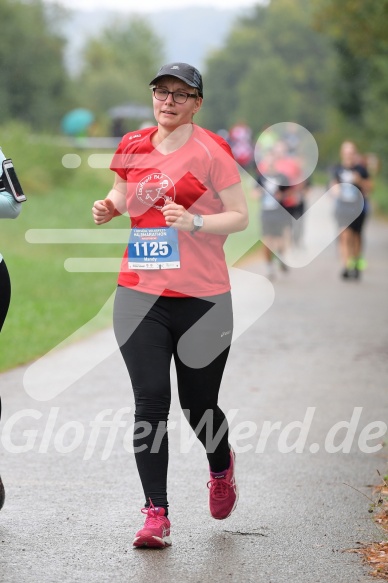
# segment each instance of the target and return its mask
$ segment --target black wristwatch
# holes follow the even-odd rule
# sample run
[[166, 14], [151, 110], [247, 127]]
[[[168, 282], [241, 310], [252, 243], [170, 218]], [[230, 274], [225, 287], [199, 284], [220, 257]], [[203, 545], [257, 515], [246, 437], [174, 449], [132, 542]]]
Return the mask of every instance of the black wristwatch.
[[195, 216], [194, 214], [193, 224], [194, 226], [192, 230], [190, 231], [192, 235], [194, 235], [196, 231], [197, 231], [203, 227], [204, 221], [203, 217], [200, 215], [196, 214]]

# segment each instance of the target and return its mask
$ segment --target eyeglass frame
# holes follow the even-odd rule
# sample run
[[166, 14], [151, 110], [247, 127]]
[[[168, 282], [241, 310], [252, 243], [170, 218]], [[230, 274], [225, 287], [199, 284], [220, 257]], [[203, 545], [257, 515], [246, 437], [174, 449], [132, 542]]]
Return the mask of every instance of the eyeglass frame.
[[[199, 96], [198, 94], [194, 93], [186, 93], [188, 92], [178, 90], [174, 91], [169, 91], [165, 88], [157, 87], [152, 87], [151, 89], [155, 98], [159, 101], [164, 102], [167, 100], [169, 95], [171, 94], [174, 102], [180, 105], [187, 103], [189, 97], [194, 98], [198, 98]], [[178, 93], [185, 94], [187, 99], [183, 102], [177, 102], [174, 97], [174, 93]], [[164, 99], [160, 99], [156, 96], [154, 91], [159, 90], [167, 92], [166, 98]]]

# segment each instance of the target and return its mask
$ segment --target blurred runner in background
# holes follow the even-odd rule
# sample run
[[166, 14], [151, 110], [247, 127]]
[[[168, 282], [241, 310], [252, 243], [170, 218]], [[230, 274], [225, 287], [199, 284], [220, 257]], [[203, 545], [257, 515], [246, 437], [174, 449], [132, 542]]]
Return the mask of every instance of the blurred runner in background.
[[254, 164], [254, 147], [252, 137], [252, 131], [250, 127], [243, 122], [239, 122], [230, 128], [228, 141], [231, 147], [233, 155], [236, 161], [241, 167], [247, 171], [251, 171]]
[[[336, 197], [335, 216], [339, 227], [347, 227], [339, 234], [339, 248], [342, 265], [341, 277], [345, 279], [353, 278], [358, 279], [364, 266], [364, 261], [362, 257], [363, 245], [362, 235], [365, 219], [367, 215], [368, 207], [366, 203], [372, 189], [372, 182], [368, 171], [360, 156], [355, 144], [350, 141], [344, 141], [340, 148], [340, 163], [335, 166], [332, 171], [331, 186], [335, 186], [334, 192]], [[363, 195], [364, 205], [360, 214], [353, 220], [348, 217], [353, 217], [358, 207], [359, 191]]]
[[[260, 198], [260, 214], [261, 232], [260, 236], [264, 246], [264, 254], [266, 265], [266, 274], [269, 279], [273, 279], [276, 274], [276, 266], [275, 259], [277, 258], [281, 271], [287, 271], [287, 267], [283, 260], [289, 238], [289, 233], [291, 229], [291, 220], [287, 212], [285, 211], [283, 203], [290, 188], [287, 177], [276, 170], [275, 165], [275, 156], [269, 151], [258, 166], [257, 178], [257, 186], [253, 189], [252, 197], [256, 199]], [[265, 176], [259, 171], [263, 165], [266, 169]]]
[[[307, 183], [303, 176], [301, 162], [297, 156], [289, 153], [287, 143], [280, 138], [273, 146], [269, 153], [258, 163], [258, 169], [262, 175], [267, 176], [268, 172], [275, 172], [286, 177], [286, 182], [284, 185], [288, 188], [283, 192], [282, 204], [287, 210], [290, 216], [297, 220], [290, 222], [290, 236], [292, 244], [299, 247], [302, 243], [303, 227], [304, 200], [306, 192]], [[269, 163], [272, 167], [272, 170], [269, 169]]]

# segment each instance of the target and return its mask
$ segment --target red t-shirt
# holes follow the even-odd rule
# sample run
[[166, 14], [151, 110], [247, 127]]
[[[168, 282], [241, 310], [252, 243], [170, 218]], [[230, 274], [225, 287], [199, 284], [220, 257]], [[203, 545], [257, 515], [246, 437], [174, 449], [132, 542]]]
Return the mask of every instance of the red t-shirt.
[[[132, 228], [167, 227], [161, 209], [167, 200], [182, 205], [192, 214], [209, 215], [223, 212], [223, 205], [218, 192], [240, 181], [239, 171], [228, 144], [220, 136], [193, 124], [193, 133], [187, 142], [176, 151], [167, 155], [162, 154], [151, 144], [151, 136], [158, 128], [152, 127], [126, 134], [121, 141], [111, 163], [111, 169], [127, 182], [126, 202]], [[230, 291], [230, 283], [223, 248], [227, 236], [204, 233], [200, 230], [193, 235], [189, 232], [178, 231], [180, 258], [180, 269], [128, 270], [128, 247], [124, 254], [118, 281], [120, 285], [151, 294], [171, 296], [212, 296]]]
[[[274, 161], [273, 167], [276, 172], [285, 176], [288, 180], [290, 187], [284, 195], [282, 204], [285, 208], [297, 205], [301, 202], [302, 198], [300, 185], [303, 181], [301, 167], [298, 160], [290, 156], [285, 156], [284, 158], [280, 158]], [[269, 171], [269, 167], [265, 160], [258, 164], [259, 171], [265, 176]]]

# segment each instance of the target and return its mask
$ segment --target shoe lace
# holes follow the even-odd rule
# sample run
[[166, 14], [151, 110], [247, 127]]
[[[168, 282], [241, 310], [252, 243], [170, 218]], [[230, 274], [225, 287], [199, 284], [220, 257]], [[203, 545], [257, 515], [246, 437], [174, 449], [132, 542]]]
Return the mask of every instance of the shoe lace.
[[213, 498], [221, 500], [227, 498], [229, 494], [229, 489], [233, 486], [228, 480], [221, 478], [213, 478], [207, 483], [207, 487], [210, 488], [210, 493]]
[[142, 508], [141, 512], [147, 516], [145, 522], [144, 526], [153, 528], [158, 527], [166, 522], [166, 517], [159, 515], [151, 501], [150, 507]]

